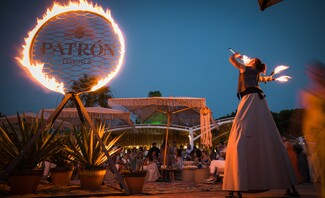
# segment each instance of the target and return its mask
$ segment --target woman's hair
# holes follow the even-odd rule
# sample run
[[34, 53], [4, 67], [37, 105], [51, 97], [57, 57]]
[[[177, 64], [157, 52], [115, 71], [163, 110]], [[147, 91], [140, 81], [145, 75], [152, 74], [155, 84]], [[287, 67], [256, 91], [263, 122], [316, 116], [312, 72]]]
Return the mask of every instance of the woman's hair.
[[147, 156], [151, 162], [152, 160], [153, 162], [153, 158], [154, 159], [152, 154], [157, 151], [151, 150], [150, 150], [147, 155]]
[[264, 72], [266, 68], [266, 65], [263, 63], [262, 62], [259, 58], [255, 58], [255, 63], [256, 69], [260, 72]]

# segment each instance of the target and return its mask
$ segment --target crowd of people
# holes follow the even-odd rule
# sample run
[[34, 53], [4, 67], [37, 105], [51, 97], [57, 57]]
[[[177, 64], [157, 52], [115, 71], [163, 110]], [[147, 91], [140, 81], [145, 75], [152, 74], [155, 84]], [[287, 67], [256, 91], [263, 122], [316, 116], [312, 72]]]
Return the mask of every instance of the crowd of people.
[[[123, 150], [115, 157], [116, 167], [118, 171], [122, 173], [125, 171], [135, 171], [146, 170], [147, 174], [146, 181], [161, 181], [162, 177], [158, 169], [163, 169], [168, 168], [173, 169], [182, 170], [184, 166], [184, 161], [190, 161], [198, 168], [210, 168], [211, 177], [217, 173], [221, 171], [223, 172], [223, 167], [220, 165], [216, 166], [220, 160], [224, 161], [225, 157], [225, 152], [226, 146], [222, 143], [218, 144], [215, 149], [210, 150], [206, 150], [202, 148], [198, 148], [197, 146], [186, 145], [186, 148], [182, 145], [177, 146], [176, 142], [174, 140], [171, 146], [167, 145], [167, 150], [166, 157], [164, 154], [165, 150], [165, 146], [164, 142], [159, 149], [156, 143], [157, 142], [153, 142], [150, 149], [148, 150], [142, 147]], [[206, 180], [210, 183], [216, 180]]]
[[[196, 146], [187, 145], [185, 148], [182, 144], [177, 147], [175, 140], [173, 141], [171, 146], [168, 147], [168, 156], [167, 154], [165, 163], [167, 168], [182, 170], [184, 166], [184, 161], [190, 161], [198, 168], [209, 168], [209, 176], [204, 183], [209, 183], [222, 182], [226, 160], [227, 146], [222, 142], [216, 145], [215, 148], [207, 150]], [[114, 162], [115, 160], [117, 170], [121, 173], [125, 171], [138, 171], [143, 170], [147, 171], [146, 181], [151, 182], [156, 182], [163, 181], [162, 176], [159, 170], [164, 167], [164, 144], [159, 148], [155, 142], [153, 142], [149, 150], [143, 147], [122, 150], [119, 154], [114, 156]], [[283, 142], [288, 153], [289, 158], [299, 183], [308, 182], [319, 182], [319, 177], [315, 176], [317, 172], [313, 171], [315, 169], [309, 168], [310, 164], [308, 158], [311, 154], [308, 150], [304, 141], [289, 141], [287, 138], [283, 137]], [[50, 173], [49, 169], [55, 165], [45, 161], [44, 178], [46, 178]]]

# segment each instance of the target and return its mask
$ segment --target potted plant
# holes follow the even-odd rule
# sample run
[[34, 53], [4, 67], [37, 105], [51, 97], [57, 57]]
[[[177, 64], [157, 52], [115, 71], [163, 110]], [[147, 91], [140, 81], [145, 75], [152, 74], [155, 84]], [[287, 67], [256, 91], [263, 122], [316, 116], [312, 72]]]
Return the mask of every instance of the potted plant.
[[131, 194], [141, 194], [143, 189], [144, 184], [146, 175], [147, 175], [147, 171], [143, 170], [140, 170], [136, 171], [126, 171], [122, 173], [122, 174]]
[[[73, 172], [74, 168], [74, 157], [66, 152], [64, 146], [59, 152], [50, 157], [48, 161], [56, 165], [54, 168], [50, 168], [50, 175], [51, 181], [54, 185], [59, 186], [69, 185]], [[68, 136], [67, 135], [63, 141], [63, 146], [67, 140]]]
[[131, 164], [130, 163], [132, 159], [127, 159], [125, 163], [124, 164], [126, 169], [124, 170], [123, 170], [122, 174], [131, 194], [138, 194], [142, 193], [143, 188], [147, 172], [146, 170], [143, 170], [143, 166], [142, 166], [137, 169], [132, 168]]
[[[35, 193], [44, 171], [40, 167], [41, 163], [51, 156], [59, 151], [62, 140], [61, 138], [56, 138], [56, 134], [59, 132], [59, 128], [55, 129], [51, 128], [42, 130], [40, 135], [36, 139], [29, 149], [24, 151], [25, 153], [15, 166], [14, 166], [9, 174], [8, 183], [13, 194], [18, 194]], [[7, 117], [7, 125], [3, 124], [0, 128], [0, 143], [7, 161], [10, 162], [19, 156], [24, 145], [32, 139], [44, 124], [43, 113], [42, 113], [41, 117], [36, 116], [35, 119], [27, 119], [25, 115], [21, 116], [17, 113], [17, 118], [18, 124], [11, 123]]]
[[[66, 152], [70, 155], [74, 157], [76, 162], [80, 165], [80, 170], [79, 174], [81, 187], [84, 189], [95, 190], [100, 188], [104, 177], [106, 172], [105, 162], [107, 161], [107, 157], [102, 150], [100, 143], [95, 136], [95, 132], [89, 127], [83, 124], [79, 130], [74, 127], [74, 137], [69, 138], [65, 146]], [[96, 131], [101, 139], [110, 155], [113, 155], [117, 150], [115, 147], [116, 142], [121, 138], [123, 134], [115, 137], [111, 138], [111, 132], [105, 132], [105, 128], [103, 125], [99, 125], [96, 129]]]

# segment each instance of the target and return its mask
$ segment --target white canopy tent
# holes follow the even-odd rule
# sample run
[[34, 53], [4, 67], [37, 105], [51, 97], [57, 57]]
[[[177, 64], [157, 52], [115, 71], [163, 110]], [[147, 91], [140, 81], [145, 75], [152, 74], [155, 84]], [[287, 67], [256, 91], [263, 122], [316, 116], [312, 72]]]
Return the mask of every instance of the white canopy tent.
[[[18, 114], [21, 119], [25, 119], [29, 122], [35, 121], [37, 119], [41, 119], [41, 112], [38, 114], [30, 112], [23, 113], [19, 114]], [[10, 115], [12, 116], [7, 116], [7, 118], [5, 117], [1, 117], [0, 120], [0, 125], [8, 125], [8, 122], [9, 120], [10, 123], [14, 125], [19, 123], [17, 115]], [[58, 119], [53, 123], [54, 127], [57, 127], [61, 125], [61, 127], [66, 128], [72, 129], [73, 127], [72, 123], [66, 121], [60, 120], [62, 119]], [[43, 117], [46, 121], [49, 117], [49, 116], [44, 114], [44, 117]]]
[[[207, 106], [205, 98], [181, 97], [150, 97], [146, 98], [113, 98], [108, 100], [108, 104], [113, 107], [117, 108], [121, 107], [126, 109], [141, 118], [142, 122], [148, 121], [151, 118], [161, 118], [166, 125], [166, 134], [165, 143], [168, 144], [168, 137], [169, 127], [173, 124], [191, 127], [192, 126], [200, 125], [201, 133], [201, 143], [207, 146], [212, 146], [212, 137], [210, 125], [210, 121], [214, 122], [211, 116], [211, 112]], [[165, 161], [166, 155], [164, 157], [164, 164], [165, 166]], [[193, 144], [193, 140], [190, 140], [190, 143]], [[167, 147], [165, 147], [165, 155]]]
[[[85, 108], [89, 115], [91, 119], [94, 123], [104, 123], [111, 129], [118, 127], [125, 126], [130, 126], [134, 128], [134, 124], [131, 120], [130, 117], [130, 113], [108, 108], [98, 107], [85, 107]], [[77, 126], [81, 124], [81, 122], [77, 108], [63, 108], [59, 115], [58, 114], [58, 119], [68, 122], [74, 125], [75, 126]], [[44, 113], [46, 117], [52, 114], [55, 110], [56, 109], [44, 109]]]

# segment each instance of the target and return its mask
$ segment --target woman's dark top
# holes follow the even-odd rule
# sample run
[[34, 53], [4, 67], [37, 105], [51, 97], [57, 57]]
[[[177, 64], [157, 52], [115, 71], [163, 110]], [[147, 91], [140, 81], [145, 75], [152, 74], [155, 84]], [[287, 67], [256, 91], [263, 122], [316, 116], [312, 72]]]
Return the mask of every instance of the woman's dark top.
[[264, 97], [263, 91], [262, 91], [258, 85], [259, 81], [259, 73], [257, 69], [253, 69], [252, 67], [246, 67], [246, 69], [244, 73], [240, 73], [239, 75], [238, 82], [238, 87], [237, 94], [238, 98], [242, 97], [245, 95], [252, 93], [258, 93], [260, 98], [263, 99]]

